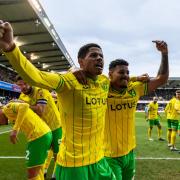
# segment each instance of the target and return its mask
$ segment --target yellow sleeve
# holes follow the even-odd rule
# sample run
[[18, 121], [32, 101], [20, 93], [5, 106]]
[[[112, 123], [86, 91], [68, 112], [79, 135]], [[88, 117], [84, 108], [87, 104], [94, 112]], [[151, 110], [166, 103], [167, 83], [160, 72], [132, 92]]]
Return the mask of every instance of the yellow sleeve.
[[19, 131], [22, 123], [24, 121], [24, 117], [29, 107], [29, 105], [25, 103], [20, 103], [19, 105], [18, 103], [18, 108], [17, 117], [15, 123], [13, 127], [13, 130]]
[[169, 109], [169, 103], [168, 103], [165, 108], [164, 111], [166, 115]]
[[4, 52], [5, 55], [15, 70], [19, 73], [22, 78], [30, 84], [36, 86], [41, 87], [47, 89], [59, 89], [64, 83], [63, 79], [60, 74], [52, 73], [47, 72], [38, 70], [21, 52], [17, 46], [10, 52]]
[[137, 81], [137, 76], [131, 76], [129, 80], [133, 82]]

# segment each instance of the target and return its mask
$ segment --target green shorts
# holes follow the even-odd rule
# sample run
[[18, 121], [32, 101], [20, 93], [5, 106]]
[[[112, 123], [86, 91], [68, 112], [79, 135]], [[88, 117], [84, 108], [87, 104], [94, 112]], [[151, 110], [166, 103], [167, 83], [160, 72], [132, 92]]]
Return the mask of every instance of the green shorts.
[[160, 122], [159, 119], [149, 119], [149, 126], [152, 127], [155, 125], [160, 126]]
[[39, 138], [29, 142], [27, 146], [26, 155], [26, 163], [28, 168], [34, 167], [37, 166], [43, 165], [46, 159], [48, 151], [50, 148], [52, 140], [52, 133], [50, 132], [46, 134]]
[[56, 169], [56, 180], [93, 180], [116, 180], [115, 176], [105, 159], [104, 157], [103, 159], [98, 162], [97, 163], [85, 166], [77, 167], [63, 167], [57, 164]]
[[59, 151], [59, 146], [61, 142], [62, 134], [62, 128], [59, 128], [53, 131], [52, 132], [52, 138], [53, 136], [52, 141], [52, 148], [53, 152], [57, 154]]
[[178, 125], [178, 130], [180, 130], [180, 121]]
[[179, 123], [178, 120], [174, 120], [168, 119], [167, 122], [168, 129], [171, 129], [178, 130]]
[[132, 180], [133, 176], [134, 178], [135, 172], [135, 155], [133, 151], [133, 150], [126, 155], [119, 157], [114, 158], [110, 157], [106, 157], [106, 159], [109, 165], [113, 171], [116, 177], [116, 180]]

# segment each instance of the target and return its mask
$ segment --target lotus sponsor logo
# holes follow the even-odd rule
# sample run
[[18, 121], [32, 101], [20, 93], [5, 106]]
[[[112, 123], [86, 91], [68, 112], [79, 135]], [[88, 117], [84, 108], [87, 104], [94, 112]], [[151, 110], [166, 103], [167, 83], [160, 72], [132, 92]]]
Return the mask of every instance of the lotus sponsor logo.
[[93, 98], [87, 97], [86, 98], [86, 104], [89, 105], [106, 105], [107, 99], [105, 98], [99, 98], [91, 97]]
[[110, 107], [111, 111], [116, 111], [128, 109], [132, 109], [132, 108], [136, 107], [136, 102], [135, 101], [126, 103], [119, 104], [121, 103], [114, 105], [111, 104]]

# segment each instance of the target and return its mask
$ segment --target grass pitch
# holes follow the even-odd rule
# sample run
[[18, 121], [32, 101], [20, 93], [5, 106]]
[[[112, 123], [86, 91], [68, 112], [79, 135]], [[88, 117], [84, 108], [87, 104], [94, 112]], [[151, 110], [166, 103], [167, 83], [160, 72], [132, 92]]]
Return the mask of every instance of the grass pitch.
[[[157, 129], [155, 126], [153, 129], [152, 136], [155, 141], [148, 141], [147, 133], [148, 123], [144, 118], [144, 113], [136, 113], [136, 137], [137, 141], [136, 156], [137, 160], [136, 161], [136, 175], [135, 180], [180, 180], [180, 154], [176, 152], [171, 152], [167, 146], [167, 142], [165, 140], [164, 142], [158, 141], [157, 134]], [[11, 144], [9, 140], [9, 130], [12, 128], [8, 125], [9, 126], [0, 126], [0, 180], [26, 180], [26, 172], [25, 161], [24, 156], [25, 158], [26, 141], [22, 133], [19, 137], [19, 142], [15, 145]], [[167, 128], [165, 117], [161, 122], [163, 129], [163, 137], [166, 138], [166, 126]], [[176, 142], [176, 146], [180, 149], [180, 137], [177, 136]], [[48, 179], [50, 179], [50, 174], [52, 171], [52, 167], [51, 165], [48, 175]]]

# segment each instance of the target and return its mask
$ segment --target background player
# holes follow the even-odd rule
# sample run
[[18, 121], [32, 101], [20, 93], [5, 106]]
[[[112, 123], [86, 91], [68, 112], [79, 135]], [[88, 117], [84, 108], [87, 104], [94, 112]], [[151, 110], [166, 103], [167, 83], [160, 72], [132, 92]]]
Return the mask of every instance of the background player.
[[[19, 97], [19, 100], [21, 100], [29, 104], [30, 104], [30, 108], [41, 117], [41, 119], [45, 121], [46, 123], [50, 128], [52, 132], [52, 136], [53, 138], [52, 143], [52, 147], [54, 158], [55, 163], [57, 154], [59, 151], [59, 147], [62, 136], [62, 130], [60, 116], [59, 112], [53, 98], [51, 94], [48, 90], [40, 88], [33, 86], [31, 86], [26, 82], [18, 75], [16, 78], [16, 84], [20, 87], [21, 91], [21, 93]], [[51, 152], [50, 150], [47, 162], [51, 159]], [[55, 178], [55, 170], [54, 171], [53, 175], [52, 173], [52, 178]], [[44, 167], [47, 168], [47, 165]], [[54, 165], [54, 170], [55, 168], [55, 166]]]
[[158, 111], [158, 102], [157, 104], [158, 99], [157, 97], [153, 97], [153, 101], [148, 104], [148, 118], [149, 124], [148, 133], [148, 137], [150, 141], [153, 141], [152, 136], [151, 138], [153, 126], [155, 125], [157, 126], [158, 134], [158, 140], [163, 141], [165, 140], [161, 137], [162, 133], [162, 127], [160, 123], [160, 119], [161, 117]]
[[52, 134], [49, 127], [41, 120], [39, 116], [30, 109], [28, 104], [24, 103], [12, 102], [10, 102], [0, 110], [0, 124], [5, 124], [8, 120], [14, 123], [13, 129], [10, 135], [10, 138], [11, 142], [15, 144], [17, 142], [17, 138], [19, 131], [22, 131], [25, 135], [27, 139], [28, 142], [26, 154], [28, 177], [29, 180], [42, 180], [44, 179], [43, 172], [43, 167], [45, 160], [47, 156], [47, 151], [49, 150], [52, 140]]
[[173, 151], [177, 151], [177, 148], [175, 147], [176, 137], [177, 132], [179, 123], [180, 104], [180, 90], [177, 90], [176, 92], [176, 96], [171, 99], [167, 105], [165, 109], [165, 114], [166, 114], [168, 130], [167, 133], [168, 147], [170, 147], [170, 150]]

